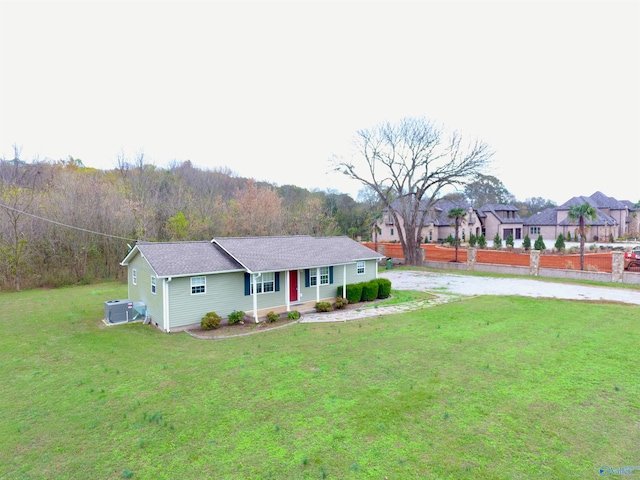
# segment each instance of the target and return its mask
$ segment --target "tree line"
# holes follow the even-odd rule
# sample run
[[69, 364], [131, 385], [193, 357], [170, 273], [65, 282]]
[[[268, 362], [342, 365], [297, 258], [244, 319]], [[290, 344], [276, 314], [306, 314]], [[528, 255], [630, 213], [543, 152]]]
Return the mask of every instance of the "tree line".
[[119, 264], [135, 241], [168, 241], [209, 240], [215, 236], [312, 235], [348, 235], [354, 238], [367, 235], [373, 224], [372, 207], [365, 202], [357, 202], [348, 195], [331, 190], [311, 191], [292, 185], [277, 186], [239, 177], [227, 168], [202, 170], [189, 161], [175, 162], [167, 168], [159, 168], [146, 161], [142, 153], [131, 161], [120, 155], [115, 168], [107, 171], [84, 167], [82, 160], [72, 158], [56, 161], [22, 161], [17, 153], [12, 161], [0, 158], [0, 288], [13, 289], [60, 286], [107, 278], [119, 278], [125, 273]]
[[[356, 201], [349, 195], [328, 189], [311, 191], [294, 185], [279, 186], [240, 177], [228, 168], [202, 169], [188, 161], [174, 162], [166, 168], [160, 168], [147, 161], [142, 152], [130, 160], [121, 153], [113, 169], [103, 170], [85, 167], [82, 160], [71, 157], [55, 161], [21, 160], [19, 149], [14, 147], [14, 159], [0, 159], [0, 288], [19, 290], [25, 288], [50, 287], [89, 282], [97, 279], [120, 278], [125, 273], [119, 264], [135, 241], [171, 241], [208, 240], [217, 236], [249, 236], [306, 234], [315, 236], [342, 235], [369, 240], [376, 220], [381, 216], [382, 206], [374, 191], [364, 187]], [[503, 203], [512, 201], [521, 208], [521, 213], [532, 214], [550, 202], [537, 198], [517, 203], [497, 178], [482, 176], [472, 181], [462, 193], [450, 195], [452, 199], [478, 203]]]

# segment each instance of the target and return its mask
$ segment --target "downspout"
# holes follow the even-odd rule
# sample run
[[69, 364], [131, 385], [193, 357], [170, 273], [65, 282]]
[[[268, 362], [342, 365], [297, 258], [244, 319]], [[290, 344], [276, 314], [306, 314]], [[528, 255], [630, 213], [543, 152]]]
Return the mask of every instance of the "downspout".
[[259, 323], [258, 317], [257, 296], [257, 278], [261, 277], [261, 272], [260, 272], [253, 275], [253, 307], [254, 319], [256, 324]]
[[170, 333], [170, 328], [169, 303], [170, 305], [169, 298], [169, 283], [173, 278], [169, 277], [163, 279], [163, 320], [164, 328], [167, 333]]

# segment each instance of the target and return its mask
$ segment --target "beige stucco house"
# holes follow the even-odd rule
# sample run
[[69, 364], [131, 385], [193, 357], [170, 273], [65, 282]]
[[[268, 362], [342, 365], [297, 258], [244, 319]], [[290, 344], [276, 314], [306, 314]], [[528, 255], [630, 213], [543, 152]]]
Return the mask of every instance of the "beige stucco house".
[[526, 233], [532, 239], [542, 235], [544, 239], [556, 239], [561, 232], [565, 237], [569, 234], [575, 239], [578, 232], [578, 224], [569, 220], [568, 215], [571, 207], [587, 203], [594, 207], [596, 214], [596, 220], [587, 220], [587, 241], [608, 241], [611, 237], [615, 239], [639, 232], [638, 217], [638, 209], [629, 201], [619, 201], [612, 197], [608, 197], [601, 192], [596, 192], [588, 197], [581, 196], [572, 198], [560, 206], [547, 209], [524, 220]]

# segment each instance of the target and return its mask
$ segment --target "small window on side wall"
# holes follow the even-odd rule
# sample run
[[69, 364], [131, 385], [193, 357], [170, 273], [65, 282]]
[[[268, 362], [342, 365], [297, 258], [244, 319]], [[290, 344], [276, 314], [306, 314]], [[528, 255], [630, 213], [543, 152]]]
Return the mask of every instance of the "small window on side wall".
[[358, 261], [357, 264], [357, 274], [360, 275], [364, 274], [365, 272], [365, 262], [363, 261]]
[[136, 269], [132, 269], [132, 283], [133, 285], [137, 285], [137, 271]]
[[206, 294], [206, 277], [201, 276], [199, 277], [195, 277], [191, 278], [191, 295], [200, 294]]
[[156, 277], [152, 276], [151, 277], [151, 293], [155, 295], [156, 293]]

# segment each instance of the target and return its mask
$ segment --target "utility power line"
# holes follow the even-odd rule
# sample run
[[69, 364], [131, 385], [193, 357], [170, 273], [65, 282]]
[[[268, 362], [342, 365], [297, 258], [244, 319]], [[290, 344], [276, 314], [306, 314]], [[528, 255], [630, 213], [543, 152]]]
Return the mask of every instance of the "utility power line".
[[94, 231], [66, 224], [53, 220], [49, 219], [33, 214], [11, 207], [0, 203], [0, 207], [1, 207], [41, 220], [54, 224], [68, 228], [89, 233], [117, 239], [126, 240], [136, 242], [137, 240], [135, 239], [113, 235]]

